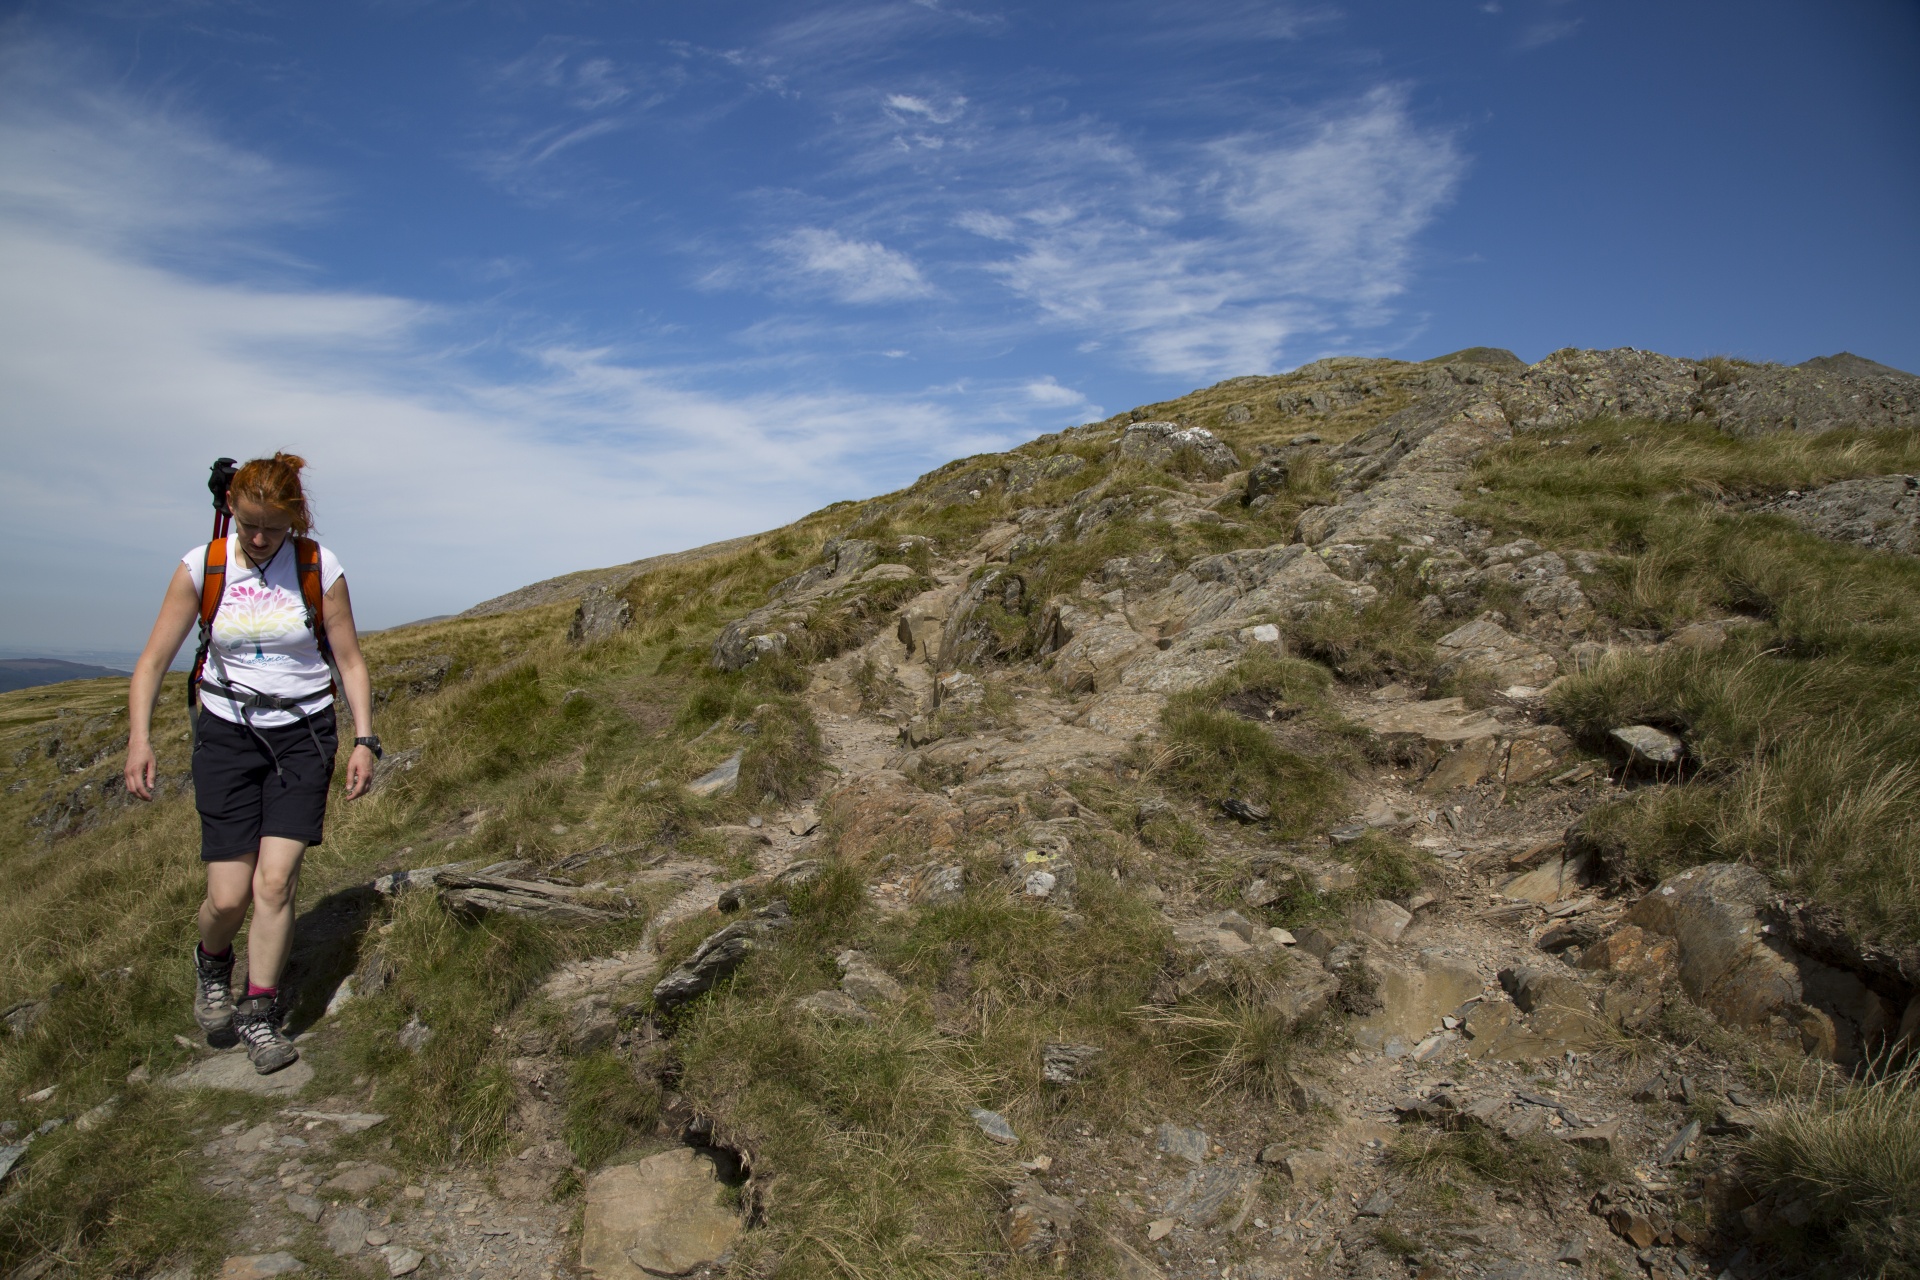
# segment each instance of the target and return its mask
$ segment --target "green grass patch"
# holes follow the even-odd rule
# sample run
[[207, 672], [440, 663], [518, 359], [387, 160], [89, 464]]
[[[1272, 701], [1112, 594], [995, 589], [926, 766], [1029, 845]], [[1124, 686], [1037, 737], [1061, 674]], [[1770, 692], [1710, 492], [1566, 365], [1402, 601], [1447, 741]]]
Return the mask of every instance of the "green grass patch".
[[659, 1117], [662, 1090], [657, 1077], [637, 1072], [635, 1064], [611, 1052], [602, 1050], [570, 1060], [562, 1130], [577, 1165], [595, 1169], [631, 1142], [650, 1134]]
[[0, 1267], [11, 1271], [53, 1254], [74, 1274], [113, 1275], [140, 1270], [157, 1258], [192, 1260], [200, 1270], [216, 1269], [222, 1257], [220, 1234], [239, 1223], [239, 1206], [208, 1194], [197, 1182], [202, 1163], [187, 1148], [211, 1135], [201, 1100], [159, 1090], [123, 1089], [125, 1099], [110, 1121], [85, 1134], [68, 1125], [39, 1138], [9, 1179], [4, 1209], [0, 1209]]
[[[405, 1153], [418, 1160], [440, 1161], [455, 1156], [484, 1160], [499, 1152], [513, 1103], [503, 1023], [567, 950], [562, 934], [551, 926], [502, 914], [471, 924], [448, 914], [432, 894], [420, 893], [400, 897], [378, 946], [395, 975], [384, 991], [347, 1006], [341, 1038], [325, 1061], [331, 1075], [362, 1074], [372, 1077], [372, 1105], [393, 1115], [393, 1136]], [[398, 1033], [413, 1018], [432, 1029], [432, 1040], [417, 1054], [401, 1046]]]
[[1205, 687], [1173, 697], [1162, 712], [1163, 741], [1147, 762], [1150, 771], [1170, 786], [1215, 810], [1230, 797], [1265, 806], [1272, 812], [1267, 824], [1280, 835], [1303, 835], [1336, 809], [1345, 797], [1345, 779], [1322, 750], [1310, 755], [1288, 746], [1269, 728], [1221, 707], [1228, 698], [1247, 696], [1308, 707], [1298, 715], [1323, 726], [1338, 724], [1322, 703], [1329, 676], [1312, 664], [1256, 653], [1242, 660], [1230, 673]]
[[1682, 734], [1698, 769], [1687, 785], [1639, 793], [1615, 809], [1589, 814], [1587, 828], [1619, 872], [1648, 880], [1701, 861], [1744, 860], [1764, 869], [1784, 887], [1840, 908], [1856, 931], [1894, 944], [1920, 940], [1920, 651], [1920, 561], [1823, 541], [1780, 518], [1740, 510], [1738, 504], [1843, 478], [1920, 468], [1920, 441], [1910, 432], [1728, 437], [1705, 427], [1598, 421], [1550, 439], [1532, 435], [1494, 452], [1478, 468], [1485, 494], [1462, 509], [1471, 518], [1554, 545], [1612, 552], [1622, 557], [1587, 587], [1599, 610], [1619, 625], [1663, 629], [1706, 618], [1744, 617], [1720, 651], [1622, 655], [1562, 684], [1552, 697], [1552, 712], [1589, 746], [1602, 748], [1613, 726], [1649, 722]]
[[1814, 1240], [1800, 1242], [1810, 1256], [1819, 1256], [1837, 1245], [1854, 1273], [1897, 1278], [1920, 1276], [1920, 1094], [1914, 1066], [1881, 1070], [1854, 1084], [1833, 1078], [1769, 1111], [1746, 1145], [1747, 1161], [1759, 1188], [1783, 1204], [1798, 1199], [1810, 1208]]

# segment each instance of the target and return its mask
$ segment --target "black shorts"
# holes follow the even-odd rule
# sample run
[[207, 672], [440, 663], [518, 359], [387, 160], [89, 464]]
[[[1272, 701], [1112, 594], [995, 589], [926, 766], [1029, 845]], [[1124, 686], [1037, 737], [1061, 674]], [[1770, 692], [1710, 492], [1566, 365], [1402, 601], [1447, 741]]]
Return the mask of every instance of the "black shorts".
[[289, 725], [251, 730], [203, 710], [198, 714], [192, 760], [196, 804], [201, 820], [203, 862], [224, 861], [256, 854], [262, 837], [281, 837], [319, 846], [337, 747], [335, 712], [331, 704], [307, 719]]

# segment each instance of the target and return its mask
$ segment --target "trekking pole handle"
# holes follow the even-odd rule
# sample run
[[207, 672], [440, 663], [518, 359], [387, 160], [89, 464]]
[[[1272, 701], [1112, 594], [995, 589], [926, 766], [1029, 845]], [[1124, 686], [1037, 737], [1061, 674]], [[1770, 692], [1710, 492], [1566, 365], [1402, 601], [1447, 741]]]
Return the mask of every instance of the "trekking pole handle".
[[237, 470], [235, 458], [220, 457], [211, 466], [208, 487], [212, 495], [214, 507], [219, 516], [227, 516], [231, 514], [228, 495], [231, 484]]

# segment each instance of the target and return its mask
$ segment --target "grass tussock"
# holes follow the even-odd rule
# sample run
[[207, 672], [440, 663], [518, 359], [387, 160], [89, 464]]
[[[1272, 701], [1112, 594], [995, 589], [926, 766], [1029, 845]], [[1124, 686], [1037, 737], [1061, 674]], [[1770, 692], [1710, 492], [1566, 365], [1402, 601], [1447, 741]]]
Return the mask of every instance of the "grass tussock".
[[1912, 1065], [1881, 1069], [1854, 1083], [1827, 1077], [1805, 1095], [1788, 1098], [1770, 1111], [1746, 1145], [1746, 1163], [1759, 1187], [1783, 1203], [1800, 1199], [1812, 1210], [1812, 1230], [1836, 1243], [1859, 1273], [1895, 1280], [1920, 1274], [1920, 1077]]
[[[343, 1016], [347, 1051], [327, 1064], [337, 1073], [349, 1062], [371, 1078], [372, 1104], [394, 1116], [394, 1139], [418, 1159], [441, 1160], [460, 1155], [483, 1160], [499, 1151], [514, 1097], [506, 1067], [507, 1043], [497, 1029], [564, 952], [553, 930], [519, 918], [495, 916], [473, 924], [452, 917], [428, 893], [401, 897], [379, 945], [395, 976], [383, 993], [350, 1005]], [[415, 1054], [400, 1046], [400, 1029], [415, 1019], [433, 1031], [426, 1049]]]
[[1239, 995], [1210, 1000], [1189, 1001], [1170, 1007], [1145, 1006], [1137, 1012], [1200, 1092], [1211, 1099], [1233, 1092], [1272, 1102], [1285, 1098], [1292, 1082], [1287, 1067], [1310, 1041], [1293, 1020], [1258, 997]]
[[1348, 684], [1381, 685], [1395, 680], [1418, 689], [1428, 683], [1434, 664], [1433, 640], [1459, 620], [1441, 625], [1418, 614], [1419, 593], [1386, 581], [1380, 594], [1357, 611], [1333, 602], [1286, 626], [1290, 647], [1304, 657], [1325, 665]]
[[[727, 986], [689, 1009], [675, 1036], [683, 1092], [720, 1121], [722, 1139], [750, 1148], [766, 1229], [750, 1242], [752, 1275], [963, 1277], [1003, 1251], [995, 1222], [1011, 1155], [1044, 1147], [1056, 1123], [1118, 1123], [1134, 1115], [1144, 1086], [1162, 1103], [1182, 1097], [1183, 1079], [1128, 1014], [1150, 992], [1165, 939], [1158, 915], [1102, 873], [1082, 873], [1076, 893], [1077, 923], [1013, 897], [994, 860], [983, 856], [968, 862], [970, 890], [962, 901], [916, 913], [903, 929], [877, 916], [854, 869], [839, 863], [792, 895], [795, 925], [779, 949], [754, 955]], [[852, 945], [906, 985], [906, 997], [864, 1024], [825, 1023], [793, 1014], [792, 1000], [835, 982], [834, 955]], [[1040, 1084], [1041, 1050], [1051, 1041], [1093, 1044], [1106, 1050], [1093, 1077], [1066, 1098]], [[967, 1112], [978, 1105], [1005, 1114], [1025, 1141], [1015, 1154], [996, 1149], [981, 1136]]]
[[[1336, 732], [1321, 732], [1303, 741], [1299, 732], [1310, 727], [1338, 730], [1338, 719], [1323, 707], [1328, 674], [1310, 663], [1253, 653], [1219, 680], [1171, 699], [1162, 714], [1162, 743], [1145, 762], [1148, 770], [1170, 787], [1216, 809], [1230, 797], [1269, 808], [1271, 828], [1281, 835], [1300, 835], [1333, 811], [1345, 797], [1345, 780], [1330, 759], [1338, 761], [1343, 740]], [[1230, 699], [1295, 709], [1286, 726], [1299, 745], [1290, 747], [1274, 730], [1223, 706]]]
[[756, 733], [741, 757], [739, 792], [764, 804], [769, 796], [775, 804], [790, 804], [806, 794], [824, 764], [825, 749], [823, 736], [808, 707], [796, 698], [785, 698], [761, 705], [756, 711]]
[[563, 1126], [566, 1142], [577, 1164], [589, 1169], [599, 1166], [636, 1138], [650, 1134], [659, 1117], [662, 1092], [658, 1077], [636, 1069], [636, 1064], [604, 1049], [575, 1058], [569, 1063]]
[[1747, 505], [1791, 488], [1920, 467], [1920, 445], [1912, 432], [1727, 437], [1708, 427], [1599, 422], [1575, 429], [1568, 446], [1530, 437], [1496, 451], [1479, 468], [1484, 494], [1464, 509], [1470, 517], [1555, 545], [1613, 552], [1617, 558], [1586, 585], [1597, 609], [1617, 624], [1665, 632], [1698, 620], [1735, 618], [1723, 648], [1617, 655], [1557, 687], [1551, 705], [1555, 717], [1595, 748], [1620, 724], [1650, 723], [1682, 734], [1695, 761], [1692, 782], [1641, 792], [1620, 806], [1588, 815], [1587, 827], [1619, 871], [1647, 881], [1699, 861], [1743, 860], [1765, 869], [1787, 888], [1838, 907], [1862, 935], [1898, 944], [1920, 934], [1920, 706], [1920, 561], [1824, 541], [1779, 518], [1745, 510]]
[[1572, 1187], [1598, 1187], [1610, 1180], [1627, 1181], [1632, 1175], [1617, 1161], [1602, 1154], [1576, 1150], [1551, 1138], [1537, 1137], [1513, 1141], [1475, 1124], [1452, 1131], [1423, 1126], [1405, 1126], [1396, 1134], [1386, 1153], [1388, 1167], [1404, 1176], [1427, 1198], [1443, 1208], [1461, 1204], [1474, 1188], [1493, 1187], [1550, 1201], [1563, 1197]]
[[685, 1089], [703, 1108], [726, 1119], [722, 1138], [752, 1149], [768, 1229], [749, 1242], [758, 1259], [743, 1259], [755, 1273], [777, 1277], [941, 1277], [967, 1274], [990, 1236], [997, 1203], [990, 1176], [1000, 1161], [966, 1116], [983, 1083], [930, 1027], [901, 1018], [866, 1026], [835, 1026], [793, 1016], [776, 1001], [731, 999], [709, 1003], [680, 1037]]

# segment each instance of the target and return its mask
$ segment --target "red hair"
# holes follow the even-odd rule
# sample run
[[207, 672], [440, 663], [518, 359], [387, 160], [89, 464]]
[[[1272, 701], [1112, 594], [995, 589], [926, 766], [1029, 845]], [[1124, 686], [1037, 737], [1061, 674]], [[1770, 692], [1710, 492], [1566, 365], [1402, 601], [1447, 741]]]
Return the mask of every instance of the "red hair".
[[229, 500], [242, 498], [278, 510], [289, 517], [292, 534], [303, 537], [312, 529], [311, 511], [299, 477], [306, 464], [300, 456], [277, 451], [271, 458], [257, 458], [244, 463], [235, 474], [229, 490]]

